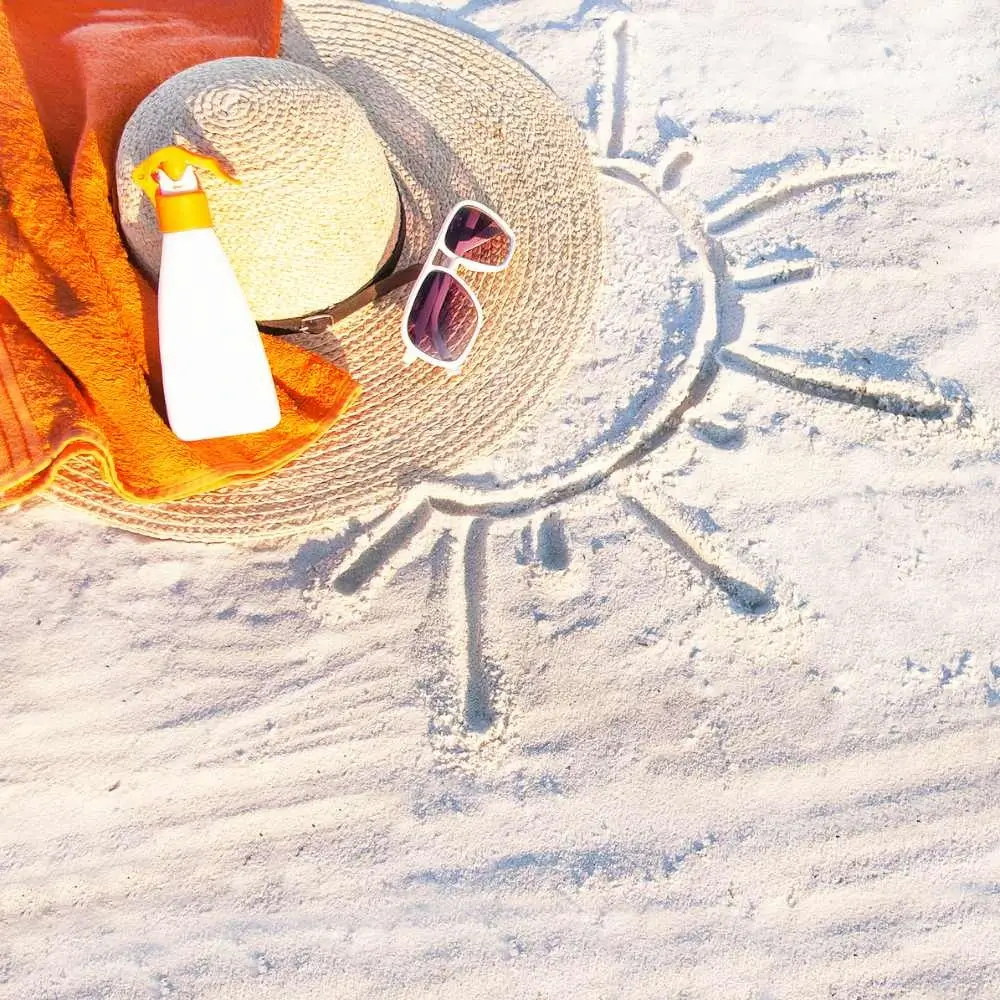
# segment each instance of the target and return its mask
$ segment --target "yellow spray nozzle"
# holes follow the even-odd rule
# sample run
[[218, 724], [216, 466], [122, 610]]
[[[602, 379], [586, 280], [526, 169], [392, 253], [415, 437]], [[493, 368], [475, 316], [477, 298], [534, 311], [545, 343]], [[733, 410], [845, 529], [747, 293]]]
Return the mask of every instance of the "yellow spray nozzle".
[[218, 160], [212, 157], [196, 153], [182, 147], [172, 145], [157, 150], [135, 167], [132, 173], [132, 180], [138, 184], [149, 198], [155, 202], [159, 187], [156, 174], [162, 170], [172, 181], [178, 181], [189, 166], [206, 170], [224, 180], [236, 184], [241, 184], [239, 180], [224, 169]]

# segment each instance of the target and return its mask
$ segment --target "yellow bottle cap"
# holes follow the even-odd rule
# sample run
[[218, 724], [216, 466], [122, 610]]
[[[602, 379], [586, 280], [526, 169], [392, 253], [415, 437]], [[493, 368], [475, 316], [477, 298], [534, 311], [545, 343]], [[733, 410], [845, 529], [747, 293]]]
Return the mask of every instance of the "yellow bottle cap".
[[206, 196], [199, 186], [196, 191], [176, 192], [163, 192], [157, 176], [161, 171], [172, 181], [179, 181], [188, 167], [204, 169], [231, 183], [240, 184], [239, 180], [224, 170], [219, 161], [211, 157], [198, 154], [178, 146], [168, 146], [155, 151], [133, 170], [132, 178], [156, 205], [159, 228], [164, 233], [196, 229], [211, 228], [212, 223]]

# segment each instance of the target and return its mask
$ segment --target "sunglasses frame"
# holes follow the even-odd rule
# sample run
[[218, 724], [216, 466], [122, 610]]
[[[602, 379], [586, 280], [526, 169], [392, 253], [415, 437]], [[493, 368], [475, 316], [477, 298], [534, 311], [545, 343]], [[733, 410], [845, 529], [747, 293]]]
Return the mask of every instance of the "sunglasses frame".
[[[413, 285], [402, 315], [401, 332], [405, 350], [403, 364], [408, 365], [419, 358], [435, 367], [441, 368], [449, 375], [457, 375], [468, 357], [477, 339], [483, 324], [482, 308], [478, 298], [468, 284], [457, 272], [460, 267], [477, 272], [497, 272], [506, 268], [509, 264], [515, 249], [515, 236], [508, 224], [492, 209], [480, 203], [470, 200], [463, 200], [453, 206], [441, 227], [423, 266]], [[459, 358], [450, 361], [446, 361], [427, 354], [415, 346], [409, 336], [408, 326], [413, 305], [428, 276], [435, 272], [447, 274], [458, 283], [471, 300], [476, 310], [476, 327], [465, 349]], [[462, 210], [469, 207], [485, 214], [501, 228], [509, 243], [508, 253], [500, 264], [486, 264], [466, 259], [450, 251], [445, 244], [446, 235], [456, 215]], [[448, 259], [444, 264], [433, 263], [440, 253]]]

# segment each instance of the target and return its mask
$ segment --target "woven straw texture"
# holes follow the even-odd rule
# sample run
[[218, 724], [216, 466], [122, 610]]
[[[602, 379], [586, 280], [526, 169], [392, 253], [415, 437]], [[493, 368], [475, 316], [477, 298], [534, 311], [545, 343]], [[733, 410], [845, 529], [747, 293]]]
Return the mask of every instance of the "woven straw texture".
[[473, 38], [419, 18], [348, 0], [286, 0], [281, 56], [326, 73], [359, 101], [380, 137], [402, 193], [407, 229], [402, 265], [423, 259], [451, 205], [466, 196], [493, 206], [513, 228], [519, 241], [510, 267], [496, 274], [463, 273], [484, 306], [484, 327], [462, 374], [454, 379], [425, 364], [403, 367], [400, 319], [407, 292], [403, 288], [342, 321], [326, 334], [299, 341], [347, 368], [363, 386], [362, 400], [314, 447], [283, 470], [259, 482], [164, 504], [141, 506], [122, 502], [102, 480], [96, 466], [82, 459], [67, 466], [50, 491], [58, 498], [127, 530], [158, 537], [208, 541], [237, 541], [299, 534], [378, 503], [390, 503], [412, 485], [441, 478], [471, 456], [485, 454], [548, 396], [582, 337], [588, 336], [602, 275], [603, 233], [596, 177], [579, 128], [555, 95], [520, 64]]
[[236, 186], [202, 171], [201, 181], [210, 201], [214, 227], [258, 321], [285, 319], [319, 311], [352, 295], [372, 278], [396, 243], [399, 201], [391, 170], [380, 142], [360, 106], [326, 74], [288, 61], [246, 57], [223, 59], [193, 67], [170, 78], [143, 101], [128, 122], [119, 145], [116, 170], [119, 217], [128, 248], [149, 276], [157, 279], [162, 242], [153, 205], [131, 178], [133, 168], [162, 146], [178, 144], [215, 156], [242, 181]]

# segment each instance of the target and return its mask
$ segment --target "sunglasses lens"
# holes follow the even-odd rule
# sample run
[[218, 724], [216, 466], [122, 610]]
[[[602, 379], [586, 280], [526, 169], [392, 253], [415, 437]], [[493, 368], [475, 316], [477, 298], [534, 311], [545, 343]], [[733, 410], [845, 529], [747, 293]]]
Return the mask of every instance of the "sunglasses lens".
[[414, 298], [407, 321], [407, 332], [412, 345], [427, 356], [446, 362], [454, 362], [460, 360], [470, 344], [478, 328], [479, 318], [475, 304], [462, 284], [450, 274], [440, 271], [431, 271], [424, 279]]
[[493, 267], [500, 267], [507, 261], [511, 250], [511, 241], [501, 224], [489, 214], [471, 206], [463, 206], [455, 214], [445, 234], [444, 243], [449, 252], [465, 260]]

